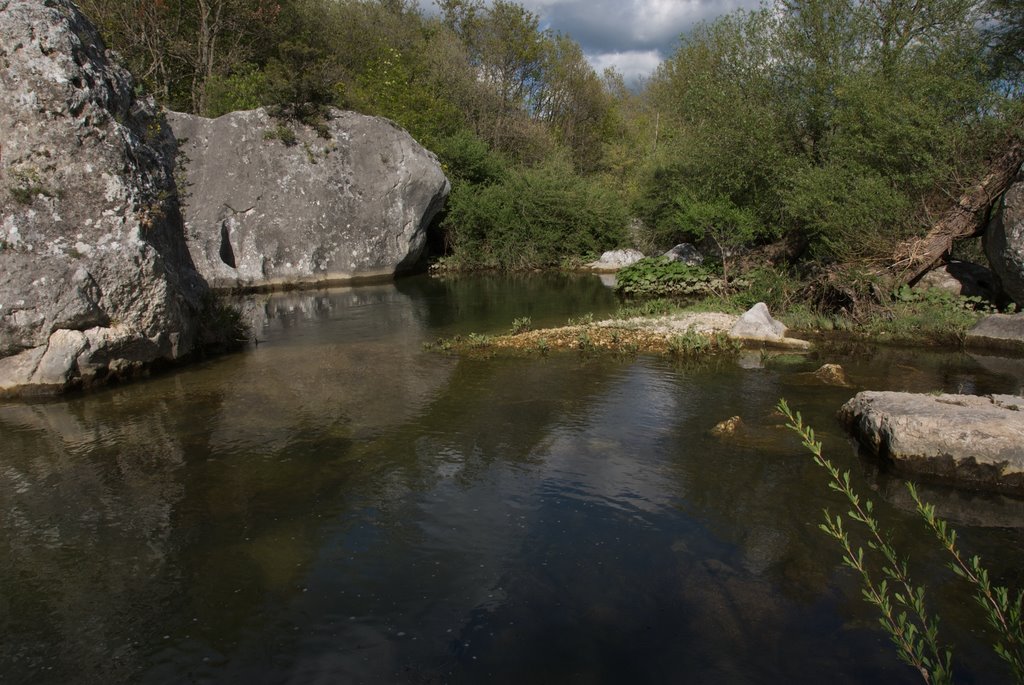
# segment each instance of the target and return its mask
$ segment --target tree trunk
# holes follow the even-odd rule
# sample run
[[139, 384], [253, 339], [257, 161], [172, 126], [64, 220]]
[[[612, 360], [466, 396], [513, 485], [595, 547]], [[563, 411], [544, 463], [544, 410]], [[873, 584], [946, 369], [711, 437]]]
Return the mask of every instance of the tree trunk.
[[1012, 136], [1004, 152], [992, 161], [985, 176], [976, 184], [964, 192], [955, 204], [943, 214], [926, 236], [905, 241], [897, 247], [892, 263], [884, 273], [900, 282], [912, 284], [938, 262], [950, 251], [955, 240], [971, 237], [983, 231], [990, 207], [1010, 185], [1024, 161], [1024, 139], [1017, 130]]

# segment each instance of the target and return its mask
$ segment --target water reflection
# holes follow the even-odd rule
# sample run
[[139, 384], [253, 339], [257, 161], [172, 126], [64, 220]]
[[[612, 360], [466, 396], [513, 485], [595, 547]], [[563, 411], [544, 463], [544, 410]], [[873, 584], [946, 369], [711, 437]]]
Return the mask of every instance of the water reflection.
[[[784, 395], [814, 423], [834, 459], [871, 493], [916, 558], [928, 548], [894, 478], [862, 459], [833, 419], [836, 408], [859, 388], [972, 389], [1006, 393], [1018, 379], [967, 357], [886, 351], [824, 359], [769, 357], [748, 369], [730, 361], [682, 366], [660, 359], [611, 360], [566, 354], [544, 359], [461, 359], [423, 350], [422, 342], [468, 330], [502, 330], [521, 315], [556, 324], [584, 310], [615, 306], [596, 280], [508, 279], [441, 281], [419, 279], [386, 286], [253, 298], [247, 307], [261, 343], [243, 354], [95, 395], [50, 404], [1, 406], [0, 527], [0, 670], [6, 682], [162, 683], [453, 682], [915, 682], [890, 651], [834, 550], [816, 527], [822, 508], [836, 505], [820, 474], [771, 411]], [[1019, 581], [1021, 502], [932, 488], [925, 492], [961, 526], [973, 549], [993, 558], [997, 578]], [[955, 634], [971, 665], [960, 672], [981, 683], [998, 672], [975, 636]], [[824, 361], [843, 361], [855, 389], [809, 383], [805, 374]], [[715, 422], [742, 415], [747, 434], [727, 441], [708, 433]], [[961, 596], [941, 590], [937, 598], [956, 607]]]

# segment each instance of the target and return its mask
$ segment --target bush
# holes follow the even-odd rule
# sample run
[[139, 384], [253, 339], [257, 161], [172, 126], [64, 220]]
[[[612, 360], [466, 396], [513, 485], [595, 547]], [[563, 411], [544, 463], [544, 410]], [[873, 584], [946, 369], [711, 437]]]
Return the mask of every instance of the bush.
[[230, 75], [224, 76], [212, 75], [206, 85], [206, 109], [205, 116], [215, 118], [230, 112], [255, 109], [263, 105], [267, 86], [266, 74], [253, 65], [247, 65]]
[[489, 184], [500, 181], [506, 171], [506, 163], [500, 154], [491, 150], [483, 140], [468, 131], [460, 131], [441, 140], [435, 151], [439, 156], [446, 174], [456, 183], [461, 181], [473, 184]]
[[784, 194], [784, 208], [796, 226], [800, 226], [810, 240], [812, 250], [820, 256], [835, 258], [842, 261], [888, 252], [887, 243], [894, 244], [901, 236], [897, 229], [905, 222], [909, 205], [909, 199], [879, 173], [866, 167], [850, 164], [831, 164], [820, 167], [807, 166], [793, 173], [788, 190]]
[[499, 181], [488, 185], [469, 183], [456, 184], [449, 199], [449, 208], [443, 227], [452, 256], [462, 268], [496, 267], [518, 269], [557, 266], [565, 257], [602, 252], [619, 244], [624, 240], [625, 212], [614, 191], [598, 181], [576, 175], [564, 162], [554, 161], [532, 169], [518, 169], [507, 172]]

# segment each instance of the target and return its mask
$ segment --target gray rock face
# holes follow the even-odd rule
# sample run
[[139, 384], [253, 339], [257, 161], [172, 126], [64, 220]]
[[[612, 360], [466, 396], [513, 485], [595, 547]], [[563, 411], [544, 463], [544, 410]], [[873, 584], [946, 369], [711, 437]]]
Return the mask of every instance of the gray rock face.
[[1005, 194], [984, 235], [984, 247], [991, 266], [998, 278], [1004, 292], [1019, 305], [1024, 306], [1024, 180], [1017, 180]]
[[97, 32], [69, 0], [0, 0], [0, 201], [0, 395], [55, 391], [143, 368], [157, 359], [177, 359], [191, 350], [196, 339], [195, 316], [206, 288], [187, 255], [168, 153], [174, 142], [151, 100], [136, 99], [131, 75], [109, 59]]
[[729, 332], [730, 337], [749, 342], [759, 343], [786, 348], [803, 349], [811, 347], [807, 341], [786, 337], [787, 327], [781, 322], [772, 317], [765, 303], [759, 302], [741, 316], [732, 327]]
[[664, 257], [673, 261], [681, 262], [690, 266], [698, 266], [702, 264], [704, 259], [701, 253], [691, 243], [682, 243], [675, 246], [664, 254]]
[[1024, 312], [1015, 315], [999, 314], [989, 315], [973, 326], [967, 333], [965, 339], [965, 345], [972, 349], [991, 349], [1024, 352]]
[[637, 262], [644, 258], [644, 254], [638, 250], [632, 249], [623, 249], [604, 252], [597, 261], [588, 264], [587, 267], [594, 271], [603, 272], [613, 272]]
[[982, 297], [993, 302], [997, 294], [996, 279], [991, 269], [980, 265], [958, 260], [950, 260], [948, 264], [935, 268], [924, 275], [915, 286], [916, 289], [922, 289], [937, 288], [958, 295], [968, 297]]
[[276, 286], [337, 284], [363, 277], [388, 276], [413, 266], [423, 253], [428, 225], [443, 205], [450, 187], [436, 157], [390, 121], [350, 112], [331, 111], [326, 139], [306, 126], [290, 125], [296, 141], [282, 142], [280, 125], [262, 109], [228, 114], [213, 120], [186, 114], [169, 113], [168, 118], [179, 144], [183, 208], [189, 248], [199, 271], [213, 287], [239, 289], [272, 288]]
[[890, 460], [902, 471], [932, 475], [959, 484], [977, 488], [1018, 492], [1024, 491], [1024, 398], [1013, 396], [928, 395], [893, 392], [860, 392], [840, 409], [839, 415], [864, 445], [877, 455]]

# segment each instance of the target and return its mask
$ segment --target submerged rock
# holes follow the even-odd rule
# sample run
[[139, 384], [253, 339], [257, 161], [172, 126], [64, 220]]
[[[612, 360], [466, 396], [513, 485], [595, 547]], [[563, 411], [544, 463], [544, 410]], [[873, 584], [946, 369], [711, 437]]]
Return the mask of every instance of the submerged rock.
[[869, 450], [881, 457], [892, 461], [899, 470], [911, 473], [927, 474], [957, 484], [983, 489], [1024, 492], [1024, 397], [997, 395], [987, 397], [949, 394], [931, 395], [894, 392], [860, 392], [840, 409], [839, 417]]
[[255, 289], [282, 286], [339, 284], [360, 278], [387, 277], [415, 266], [423, 254], [430, 223], [442, 207], [451, 187], [436, 157], [416, 142], [408, 133], [386, 119], [332, 109], [322, 132], [297, 123], [282, 124], [262, 109], [227, 114], [216, 119], [169, 112], [168, 119], [179, 141], [180, 180], [185, 184], [183, 208], [189, 248], [200, 272], [214, 288]]
[[840, 365], [828, 363], [823, 365], [813, 373], [814, 378], [823, 383], [830, 385], [834, 385], [844, 387], [848, 387], [850, 384], [846, 376], [845, 371]]
[[719, 437], [734, 435], [745, 427], [740, 416], [733, 416], [715, 425], [710, 431], [712, 435]]
[[55, 392], [138, 371], [156, 361], [180, 359], [194, 348], [200, 326], [198, 316], [206, 286], [194, 268], [185, 245], [169, 154], [174, 140], [151, 100], [135, 96], [135, 85], [129, 73], [110, 58], [94, 26], [67, 0], [10, 0], [0, 3], [0, 130], [4, 131], [0, 156], [0, 395]]

